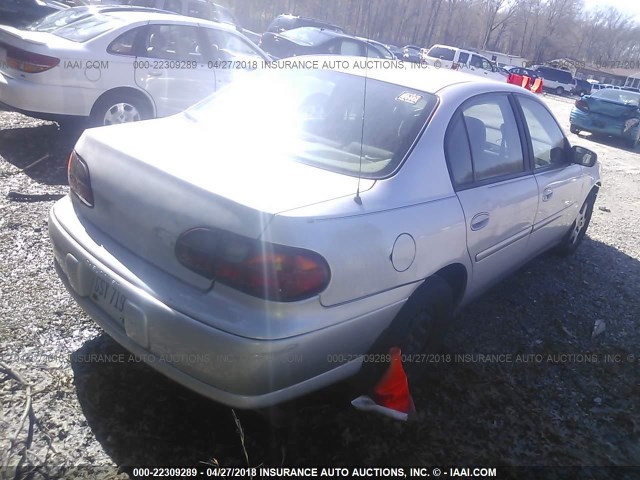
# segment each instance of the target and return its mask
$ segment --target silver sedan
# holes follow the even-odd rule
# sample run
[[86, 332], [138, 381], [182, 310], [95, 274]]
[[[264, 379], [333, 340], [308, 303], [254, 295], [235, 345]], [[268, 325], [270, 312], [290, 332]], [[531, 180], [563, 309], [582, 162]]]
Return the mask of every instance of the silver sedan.
[[384, 356], [390, 346], [402, 347], [410, 375], [419, 375], [421, 366], [410, 363], [413, 355], [436, 350], [454, 312], [536, 255], [551, 248], [563, 254], [574, 252], [585, 234], [601, 180], [595, 153], [570, 145], [556, 120], [538, 97], [523, 89], [444, 69], [354, 68], [359, 59], [320, 57], [317, 69], [269, 69], [251, 74], [181, 114], [166, 118], [87, 130], [79, 140], [69, 161], [70, 194], [55, 204], [50, 214], [49, 227], [58, 274], [78, 303], [115, 340], [172, 379], [212, 399], [235, 407], [260, 408], [286, 401], [354, 375]]

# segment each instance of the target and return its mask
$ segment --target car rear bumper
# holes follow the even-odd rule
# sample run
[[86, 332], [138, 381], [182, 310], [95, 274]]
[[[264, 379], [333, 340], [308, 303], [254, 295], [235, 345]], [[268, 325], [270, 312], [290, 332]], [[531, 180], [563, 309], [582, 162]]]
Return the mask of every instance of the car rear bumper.
[[32, 82], [0, 73], [0, 102], [9, 110], [30, 114], [37, 117], [48, 118], [55, 116], [89, 116], [96, 92], [92, 92], [88, 89], [69, 86], [53, 86], [45, 84]]
[[[393, 318], [404, 302], [397, 303], [317, 331], [282, 339], [270, 340], [247, 338], [215, 328], [181, 312], [130, 280], [130, 272], [121, 275], [120, 266], [114, 267], [102, 253], [112, 251], [109, 245], [92, 240], [89, 234], [80, 231], [74, 226], [68, 231], [64, 222], [75, 210], [69, 198], [65, 197], [52, 208], [49, 219], [49, 229], [58, 274], [78, 304], [117, 342], [165, 375], [188, 388], [214, 400], [237, 408], [261, 408], [280, 403], [332, 384], [357, 373], [362, 364], [363, 345], [369, 345]], [[95, 300], [94, 282], [97, 275], [105, 280], [127, 299], [120, 312]], [[264, 312], [265, 321], [270, 321], [269, 313]], [[285, 319], [294, 323], [295, 318]]]
[[638, 126], [629, 129], [625, 131], [624, 121], [602, 115], [595, 113], [585, 113], [574, 107], [570, 115], [570, 123], [574, 126], [581, 130], [624, 138], [633, 138], [638, 132]]

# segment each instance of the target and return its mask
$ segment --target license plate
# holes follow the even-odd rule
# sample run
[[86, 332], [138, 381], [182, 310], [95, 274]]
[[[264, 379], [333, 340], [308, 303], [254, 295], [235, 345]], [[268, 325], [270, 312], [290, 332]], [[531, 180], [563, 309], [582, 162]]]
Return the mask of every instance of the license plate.
[[117, 282], [109, 277], [106, 273], [96, 270], [91, 295], [91, 299], [114, 319], [123, 320], [123, 311], [127, 298], [121, 291]]

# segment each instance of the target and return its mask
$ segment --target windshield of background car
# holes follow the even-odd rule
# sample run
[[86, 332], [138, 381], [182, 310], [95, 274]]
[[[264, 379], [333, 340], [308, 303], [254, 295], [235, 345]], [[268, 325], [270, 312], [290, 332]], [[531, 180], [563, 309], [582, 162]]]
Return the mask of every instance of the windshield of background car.
[[289, 30], [282, 33], [280, 35], [301, 45], [312, 45], [320, 43], [326, 39], [327, 35], [320, 29], [313, 27], [301, 27], [295, 29]]
[[627, 91], [610, 89], [601, 89], [592, 94], [591, 97], [595, 98], [599, 98], [607, 100], [634, 106], [638, 107], [640, 104], [640, 93], [631, 92]]
[[239, 159], [260, 156], [260, 161], [274, 161], [279, 158], [291, 159], [335, 172], [375, 179], [386, 177], [396, 170], [415, 141], [437, 103], [437, 96], [398, 85], [369, 79], [359, 76], [328, 70], [283, 70], [256, 71], [186, 111], [187, 116], [196, 121], [213, 142], [219, 155], [232, 155]]
[[455, 51], [452, 49], [441, 47], [432, 47], [428, 52], [428, 56], [433, 58], [437, 58], [449, 61], [454, 61]]
[[95, 14], [90, 16], [67, 24], [59, 28], [54, 28], [47, 31], [57, 36], [76, 42], [85, 42], [92, 39], [105, 32], [116, 28], [124, 24], [124, 20], [107, 15], [99, 14]]
[[59, 11], [46, 16], [32, 23], [26, 27], [27, 30], [43, 32], [48, 32], [65, 26], [80, 19], [90, 15], [90, 7], [76, 7]]

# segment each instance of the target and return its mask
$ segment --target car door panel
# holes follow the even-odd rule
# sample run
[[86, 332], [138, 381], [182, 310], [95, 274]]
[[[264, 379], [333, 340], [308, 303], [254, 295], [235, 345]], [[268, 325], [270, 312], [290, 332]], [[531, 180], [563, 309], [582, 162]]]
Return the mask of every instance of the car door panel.
[[518, 96], [519, 102], [529, 134], [534, 166], [534, 177], [537, 181], [539, 200], [532, 233], [531, 248], [537, 251], [545, 250], [561, 240], [575, 218], [580, 207], [578, 200], [582, 198], [583, 180], [582, 166], [570, 163], [568, 143], [562, 131], [548, 110], [540, 104], [529, 98]]
[[[457, 193], [467, 221], [467, 243], [470, 256], [474, 265], [473, 285], [481, 285], [488, 282], [492, 283], [502, 276], [502, 270], [515, 268], [527, 260], [526, 246], [537, 207], [537, 184], [531, 175], [518, 179], [472, 188]], [[479, 229], [475, 220], [482, 214], [484, 225]]]
[[469, 290], [471, 297], [494, 283], [529, 259], [527, 244], [536, 213], [538, 201], [538, 189], [536, 181], [529, 171], [511, 102], [506, 94], [485, 94], [466, 102], [454, 116], [448, 129], [445, 141], [445, 150], [451, 174], [465, 218], [467, 233], [467, 248], [473, 267]]
[[156, 105], [158, 117], [166, 116], [181, 112], [215, 91], [215, 72], [209, 67], [207, 60], [200, 47], [200, 39], [197, 25], [166, 24], [150, 24], [147, 28], [141, 52], [134, 65], [134, 72], [136, 85], [145, 90], [153, 99]]

